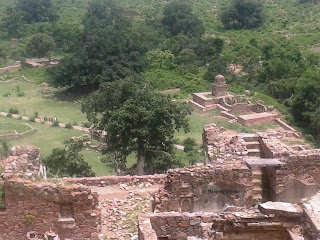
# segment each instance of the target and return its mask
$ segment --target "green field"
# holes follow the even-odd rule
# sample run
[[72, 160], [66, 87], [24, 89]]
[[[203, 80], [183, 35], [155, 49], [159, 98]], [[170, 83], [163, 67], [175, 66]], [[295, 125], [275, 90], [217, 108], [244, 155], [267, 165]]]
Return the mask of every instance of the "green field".
[[[27, 123], [31, 126], [37, 130], [35, 132], [20, 138], [9, 141], [10, 146], [27, 145], [32, 145], [40, 148], [41, 154], [41, 158], [47, 157], [51, 152], [53, 148], [58, 148], [64, 146], [64, 142], [69, 140], [73, 136], [79, 136], [85, 133], [71, 129], [68, 129], [56, 127], [51, 127], [51, 126], [34, 122], [28, 122], [21, 120], [14, 119], [10, 118], [0, 117], [0, 129], [10, 121], [11, 126], [15, 126], [22, 125], [21, 123]], [[113, 174], [113, 169], [100, 162], [101, 153], [95, 151], [90, 149], [83, 149], [84, 158], [90, 165], [97, 176], [100, 176]]]
[[[0, 111], [8, 112], [9, 108], [15, 108], [19, 110], [19, 114], [29, 116], [33, 116], [36, 111], [42, 119], [44, 116], [51, 117], [57, 116], [58, 121], [72, 124], [76, 123], [81, 126], [82, 122], [86, 121], [86, 116], [80, 111], [80, 104], [67, 101], [54, 100], [54, 95], [41, 94], [42, 87], [38, 83], [45, 81], [44, 72], [45, 69], [27, 69], [16, 73], [8, 75], [2, 74], [1, 76], [8, 81], [0, 81]], [[25, 96], [19, 97], [18, 95], [19, 92], [23, 92]], [[21, 77], [22, 75], [30, 81], [33, 82], [28, 82]], [[58, 89], [52, 89], [55, 91]], [[16, 89], [19, 88], [19, 91]]]
[[31, 130], [30, 126], [26, 125], [28, 124], [21, 123], [5, 122], [1, 122], [0, 125], [0, 135], [4, 134], [21, 133], [25, 132], [29, 130]]

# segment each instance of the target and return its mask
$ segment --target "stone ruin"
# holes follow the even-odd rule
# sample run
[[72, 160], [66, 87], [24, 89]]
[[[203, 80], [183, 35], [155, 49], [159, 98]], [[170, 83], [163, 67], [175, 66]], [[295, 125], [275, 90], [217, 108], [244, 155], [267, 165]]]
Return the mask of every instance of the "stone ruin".
[[83, 239], [98, 240], [101, 224], [101, 217], [97, 194], [92, 192], [89, 188], [83, 185], [65, 183], [62, 181], [53, 182], [45, 181], [45, 170], [40, 162], [40, 158], [39, 149], [32, 146], [22, 146], [13, 148], [9, 157], [4, 160], [3, 166], [4, 172], [0, 181], [0, 186], [2, 186], [4, 191], [4, 204], [5, 208], [0, 208], [0, 240], [22, 240], [26, 239], [63, 240], [71, 239], [78, 240]]
[[[139, 176], [115, 176], [95, 178], [72, 178], [45, 180], [39, 157], [39, 149], [29, 146], [15, 147], [11, 152], [11, 156], [4, 161], [4, 171], [2, 182], [5, 194], [5, 209], [0, 209], [0, 240], [28, 239], [83, 240], [120, 239], [159, 240], [169, 239], [174, 240], [218, 239], [239, 240], [316, 240], [320, 238], [320, 149], [311, 149], [300, 140], [295, 131], [287, 130], [262, 132], [254, 134], [238, 133], [211, 124], [204, 127], [203, 138], [205, 153], [205, 163], [179, 169], [169, 170], [166, 175]], [[138, 216], [138, 235], [127, 232], [128, 222], [135, 218], [131, 215], [137, 211], [142, 211]], [[148, 204], [141, 207], [143, 202]]]
[[[275, 121], [278, 117], [278, 112], [273, 111], [273, 107], [266, 106], [263, 101], [259, 101], [254, 104], [250, 102], [250, 98], [246, 96], [242, 95], [234, 95], [228, 92], [227, 84], [223, 75], [217, 75], [212, 85], [212, 91], [208, 92], [194, 93], [190, 102], [194, 107], [202, 111], [208, 111], [213, 109], [217, 109], [221, 111], [220, 115], [229, 119], [233, 122], [237, 122], [242, 125], [246, 126], [266, 124]], [[233, 114], [238, 114], [241, 113], [245, 115], [236, 116]]]
[[181, 169], [168, 170], [164, 188], [154, 194], [153, 213], [139, 214], [139, 239], [144, 240], [169, 239], [214, 239], [281, 240], [315, 240], [320, 239], [320, 149], [307, 150], [294, 145], [295, 133], [290, 131], [276, 132], [265, 132], [254, 134], [239, 134], [211, 124], [204, 127], [203, 138], [206, 156], [204, 165], [194, 166]]

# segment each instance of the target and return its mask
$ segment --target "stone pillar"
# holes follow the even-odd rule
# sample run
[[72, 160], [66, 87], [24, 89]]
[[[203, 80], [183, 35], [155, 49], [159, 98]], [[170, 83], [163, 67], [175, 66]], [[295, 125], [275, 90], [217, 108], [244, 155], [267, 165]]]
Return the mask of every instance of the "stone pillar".
[[216, 97], [220, 97], [228, 95], [227, 94], [227, 85], [224, 76], [220, 75], [217, 75], [215, 78], [214, 83], [212, 85], [212, 95]]

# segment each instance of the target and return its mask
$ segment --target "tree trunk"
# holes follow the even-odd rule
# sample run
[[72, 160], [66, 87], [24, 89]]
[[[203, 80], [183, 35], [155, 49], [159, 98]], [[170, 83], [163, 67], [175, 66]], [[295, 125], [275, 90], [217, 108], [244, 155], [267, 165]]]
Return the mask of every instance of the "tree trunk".
[[140, 150], [139, 152], [138, 150], [137, 157], [137, 175], [140, 175], [138, 176], [144, 175], [144, 171], [145, 155], [145, 150]]

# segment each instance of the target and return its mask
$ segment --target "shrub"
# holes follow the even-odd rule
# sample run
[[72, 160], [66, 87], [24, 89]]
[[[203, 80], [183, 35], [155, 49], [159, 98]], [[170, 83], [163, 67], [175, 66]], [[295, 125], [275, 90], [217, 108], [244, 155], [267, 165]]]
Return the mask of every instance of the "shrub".
[[7, 117], [11, 118], [13, 116], [11, 115], [13, 114], [9, 113], [8, 112]]
[[70, 123], [67, 123], [65, 126], [65, 128], [70, 129], [74, 126]]
[[185, 145], [184, 152], [189, 152], [193, 151], [194, 146], [198, 145], [196, 144], [196, 140], [193, 138], [187, 137], [183, 142], [184, 147]]
[[18, 92], [17, 95], [19, 97], [24, 97], [25, 95], [25, 93], [23, 92]]
[[34, 113], [34, 117], [37, 118], [38, 118], [39, 114], [37, 111], [35, 112]]
[[91, 123], [89, 122], [82, 122], [83, 127], [90, 128], [91, 127]]
[[25, 221], [26, 225], [31, 225], [35, 218], [35, 216], [31, 215], [26, 215]]
[[59, 121], [54, 121], [51, 126], [54, 127], [58, 127], [59, 125]]
[[9, 111], [9, 113], [14, 114], [18, 114], [19, 112], [19, 110], [15, 108], [10, 108]]
[[35, 117], [33, 116], [29, 118], [29, 121], [34, 122], [35, 122]]

